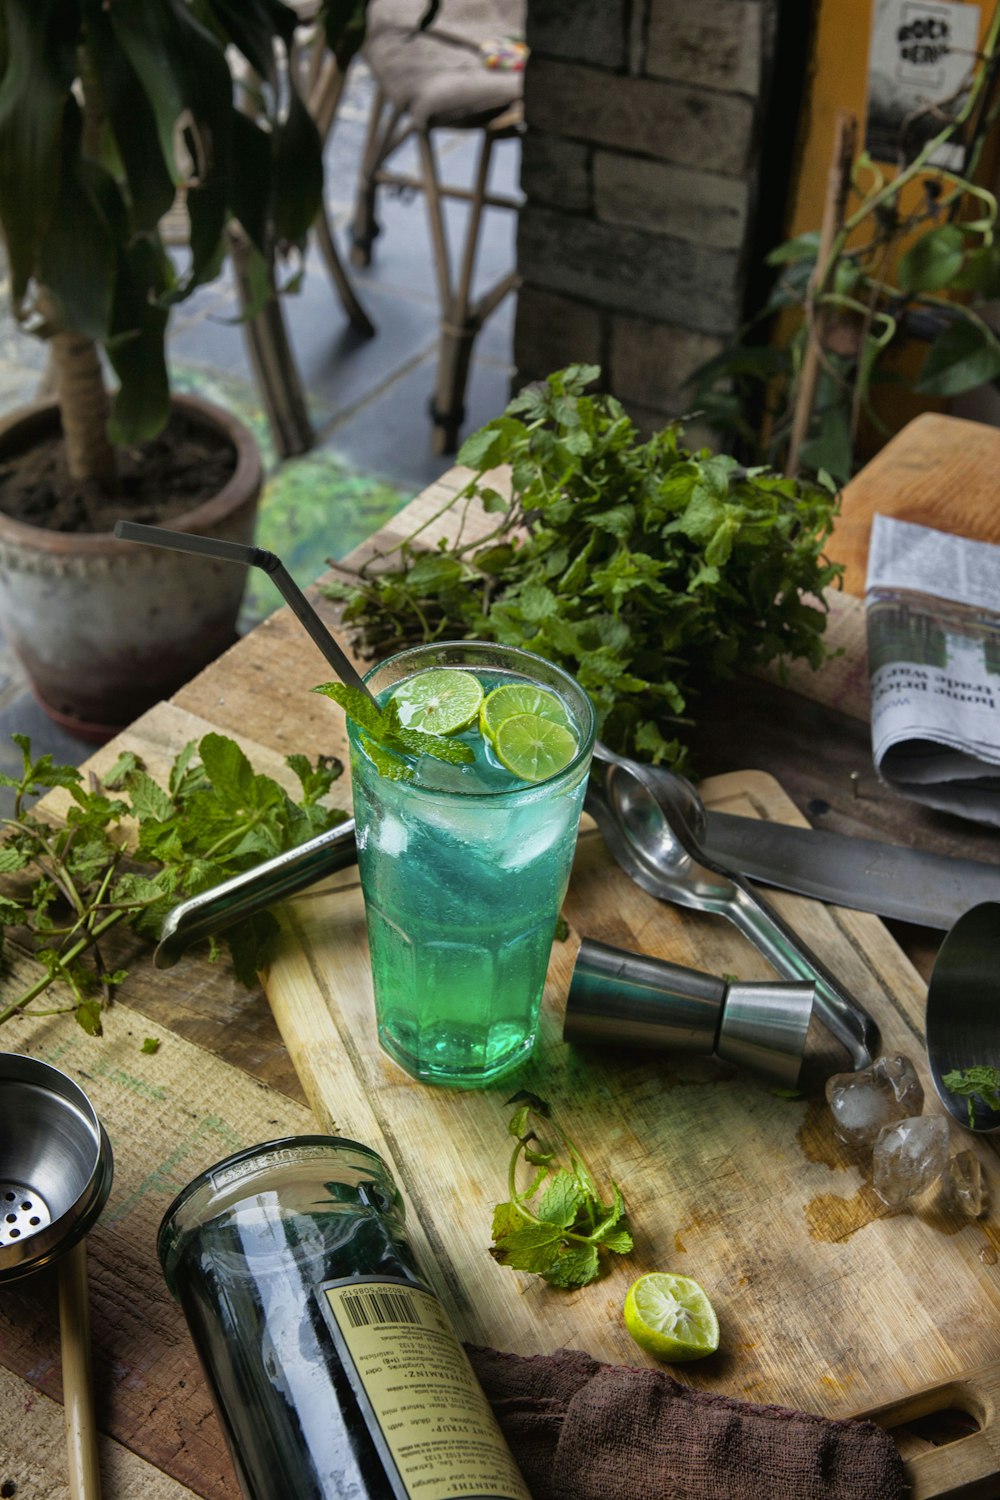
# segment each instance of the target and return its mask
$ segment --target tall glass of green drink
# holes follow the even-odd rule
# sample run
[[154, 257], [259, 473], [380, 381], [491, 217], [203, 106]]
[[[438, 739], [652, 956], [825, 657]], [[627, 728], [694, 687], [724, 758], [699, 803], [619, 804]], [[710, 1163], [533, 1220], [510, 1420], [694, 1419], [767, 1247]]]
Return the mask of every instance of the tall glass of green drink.
[[365, 683], [381, 706], [393, 698], [405, 726], [448, 736], [473, 751], [469, 764], [448, 764], [426, 755], [401, 757], [407, 779], [392, 779], [368, 752], [364, 732], [348, 720], [359, 865], [365, 901], [379, 1040], [384, 1049], [413, 1076], [427, 1082], [473, 1087], [487, 1084], [524, 1062], [533, 1047], [549, 955], [572, 861], [596, 728], [591, 700], [569, 674], [527, 651], [487, 643], [457, 642], [412, 648], [370, 670]]

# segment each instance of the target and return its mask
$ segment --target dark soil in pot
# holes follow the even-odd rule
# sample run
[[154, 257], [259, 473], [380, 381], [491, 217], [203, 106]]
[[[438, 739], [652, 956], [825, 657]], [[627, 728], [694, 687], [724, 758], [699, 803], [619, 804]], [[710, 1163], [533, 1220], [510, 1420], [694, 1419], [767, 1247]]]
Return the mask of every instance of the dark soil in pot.
[[8, 453], [0, 462], [0, 510], [25, 524], [63, 532], [112, 532], [116, 520], [124, 516], [138, 522], [168, 524], [219, 492], [233, 475], [237, 451], [224, 435], [190, 419], [185, 413], [174, 410], [163, 432], [154, 440], [117, 449], [119, 469], [115, 496], [107, 496], [96, 486], [72, 479], [68, 472], [61, 433], [33, 439], [19, 451]]

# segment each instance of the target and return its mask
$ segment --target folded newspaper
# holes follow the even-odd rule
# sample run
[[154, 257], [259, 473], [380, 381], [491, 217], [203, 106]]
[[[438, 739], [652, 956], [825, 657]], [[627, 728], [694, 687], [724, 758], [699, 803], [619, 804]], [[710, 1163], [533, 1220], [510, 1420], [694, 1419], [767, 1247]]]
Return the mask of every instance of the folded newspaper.
[[892, 788], [931, 807], [1000, 827], [1000, 546], [971, 540], [876, 514], [871, 535], [866, 590], [868, 667], [871, 687], [873, 755], [877, 771]]

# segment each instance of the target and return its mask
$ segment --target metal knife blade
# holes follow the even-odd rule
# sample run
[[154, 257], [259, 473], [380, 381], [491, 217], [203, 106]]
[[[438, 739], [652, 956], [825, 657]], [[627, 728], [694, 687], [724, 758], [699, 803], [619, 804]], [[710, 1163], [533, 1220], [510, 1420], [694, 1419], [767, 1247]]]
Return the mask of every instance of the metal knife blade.
[[1000, 901], [1000, 863], [992, 865], [862, 838], [709, 810], [702, 845], [707, 854], [753, 880], [843, 906], [943, 930], [949, 930], [964, 912], [985, 901]]

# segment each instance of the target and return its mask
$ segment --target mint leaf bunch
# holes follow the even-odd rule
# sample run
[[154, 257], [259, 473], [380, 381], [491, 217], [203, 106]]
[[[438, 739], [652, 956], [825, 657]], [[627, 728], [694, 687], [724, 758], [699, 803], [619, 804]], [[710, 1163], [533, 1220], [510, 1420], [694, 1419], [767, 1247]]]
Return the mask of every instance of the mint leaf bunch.
[[475, 757], [470, 746], [442, 735], [431, 734], [407, 728], [401, 724], [398, 707], [391, 698], [383, 708], [378, 707], [367, 692], [336, 682], [316, 685], [312, 690], [327, 696], [339, 704], [362, 731], [361, 740], [367, 753], [381, 775], [393, 780], [413, 780], [414, 770], [401, 756], [416, 756], [426, 754], [450, 764], [471, 764]]
[[[551, 1120], [549, 1104], [527, 1091], [520, 1091], [507, 1102], [518, 1105], [507, 1127], [516, 1140], [508, 1170], [508, 1200], [494, 1208], [490, 1254], [502, 1265], [536, 1274], [552, 1285], [566, 1289], [584, 1285], [596, 1279], [601, 1271], [601, 1252], [626, 1255], [633, 1249], [633, 1239], [624, 1221], [626, 1209], [618, 1184], [611, 1182], [610, 1202], [606, 1202], [581, 1154], [567, 1134]], [[534, 1169], [526, 1188], [516, 1186], [520, 1162]]]
[[[0, 821], [0, 962], [3, 936], [31, 954], [42, 971], [21, 995], [0, 1005], [0, 1023], [19, 1013], [48, 1014], [72, 1011], [86, 1032], [101, 1034], [101, 1011], [127, 973], [108, 966], [100, 941], [122, 923], [155, 940], [166, 915], [176, 903], [336, 825], [346, 814], [323, 803], [342, 767], [339, 761], [292, 755], [285, 759], [302, 788], [296, 801], [273, 778], [256, 773], [241, 748], [227, 737], [213, 732], [184, 746], [172, 764], [166, 788], [159, 786], [132, 752], [121, 755], [104, 779], [87, 785], [76, 767], [55, 765], [50, 755], [33, 758], [28, 736], [11, 736], [22, 752], [22, 776], [0, 775], [0, 784], [14, 790], [13, 815]], [[240, 981], [252, 986], [278, 925], [267, 911], [231, 927], [222, 935]], [[62, 825], [40, 816], [28, 806], [32, 799], [57, 786], [66, 788], [72, 801]], [[55, 984], [70, 991], [68, 999], [42, 1011], [33, 1003]]]
[[978, 1098], [987, 1109], [1000, 1111], [1000, 1069], [985, 1065], [950, 1071], [942, 1076], [942, 1084], [951, 1094], [966, 1098], [969, 1123], [970, 1127], [975, 1127], [975, 1102]]
[[[595, 703], [602, 739], [617, 751], [682, 768], [687, 755], [683, 736], [700, 693], [742, 670], [798, 657], [817, 667], [825, 657], [823, 595], [843, 571], [822, 556], [838, 506], [832, 485], [788, 479], [762, 468], [746, 470], [731, 457], [686, 449], [676, 424], [642, 441], [619, 401], [587, 390], [601, 375], [597, 366], [569, 366], [521, 392], [497, 418], [465, 440], [457, 460], [475, 472], [467, 485], [447, 500], [433, 520], [452, 510], [459, 517], [455, 541], [430, 550], [420, 547], [427, 520], [409, 538], [327, 588], [345, 601], [344, 622], [355, 627], [364, 653], [378, 656], [423, 640], [477, 638], [525, 647], [571, 671]], [[475, 500], [498, 520], [487, 536], [465, 541], [462, 520]], [[491, 483], [492, 471], [504, 465], [512, 472], [512, 499], [508, 502]]]

